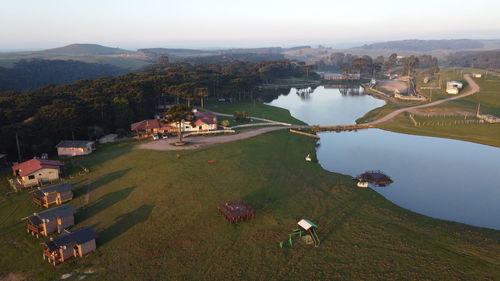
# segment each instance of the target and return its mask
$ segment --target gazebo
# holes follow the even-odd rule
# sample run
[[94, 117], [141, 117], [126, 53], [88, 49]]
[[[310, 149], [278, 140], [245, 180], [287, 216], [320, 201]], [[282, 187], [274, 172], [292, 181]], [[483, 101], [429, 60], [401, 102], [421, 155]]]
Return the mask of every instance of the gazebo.
[[242, 221], [249, 220], [255, 216], [254, 209], [248, 204], [242, 201], [229, 201], [221, 204], [217, 207], [220, 213], [231, 223], [238, 223]]

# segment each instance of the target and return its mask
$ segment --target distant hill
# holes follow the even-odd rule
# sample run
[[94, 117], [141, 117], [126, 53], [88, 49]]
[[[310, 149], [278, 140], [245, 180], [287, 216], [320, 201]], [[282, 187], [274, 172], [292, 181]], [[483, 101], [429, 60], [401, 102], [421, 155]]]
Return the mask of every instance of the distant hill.
[[392, 41], [369, 44], [358, 47], [351, 49], [372, 50], [390, 50], [408, 52], [427, 52], [437, 50], [461, 50], [482, 49], [486, 44], [480, 40], [462, 39], [438, 40], [424, 40], [412, 39], [410, 40]]
[[133, 54], [137, 52], [116, 48], [108, 47], [96, 44], [73, 44], [62, 47], [44, 50], [39, 52], [40, 53], [48, 55], [55, 55], [76, 56], [83, 56], [104, 55]]
[[0, 67], [11, 67], [17, 62], [22, 59], [33, 59], [58, 60], [73, 60], [91, 63], [97, 63], [113, 65], [121, 68], [136, 69], [140, 68], [151, 63], [151, 62], [147, 56], [141, 52], [125, 50], [124, 49], [108, 47], [96, 44], [72, 44], [67, 46], [39, 51], [8, 52], [0, 53]]

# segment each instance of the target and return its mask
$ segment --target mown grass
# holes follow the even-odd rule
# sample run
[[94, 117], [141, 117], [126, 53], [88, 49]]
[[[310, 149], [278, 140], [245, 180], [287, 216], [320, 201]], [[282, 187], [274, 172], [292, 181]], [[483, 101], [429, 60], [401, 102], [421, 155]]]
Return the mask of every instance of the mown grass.
[[[246, 102], [231, 103], [221, 102], [211, 102], [206, 105], [206, 108], [213, 111], [228, 114], [232, 114], [236, 111], [244, 111], [248, 112], [250, 116], [268, 119], [271, 120], [295, 124], [305, 124], [305, 123], [291, 116], [289, 111], [286, 109], [276, 107], [257, 102], [258, 101], [252, 102], [248, 101]], [[221, 115], [220, 120], [223, 120], [232, 117], [222, 117]]]
[[[500, 232], [430, 218], [407, 211], [393, 204], [374, 191], [356, 188], [350, 177], [327, 172], [318, 164], [303, 161], [304, 155], [311, 153], [314, 159], [314, 140], [308, 137], [280, 131], [245, 140], [193, 151], [165, 152], [133, 149], [133, 143], [110, 144], [79, 160], [92, 172], [72, 179], [75, 184], [77, 197], [71, 204], [78, 208], [77, 227], [92, 226], [100, 233], [97, 252], [80, 259], [70, 261], [55, 268], [42, 261], [39, 240], [28, 235], [20, 218], [37, 210], [26, 192], [2, 196], [0, 207], [0, 274], [19, 273], [31, 280], [53, 280], [68, 272], [90, 268], [97, 271], [86, 280], [365, 280], [471, 280], [500, 278]], [[297, 243], [292, 247], [278, 248], [278, 242], [283, 241], [301, 218], [308, 218], [319, 224], [318, 234], [322, 242], [319, 248]], [[217, 203], [241, 198], [256, 208], [256, 219], [236, 225], [229, 224], [216, 210]], [[0, 182], [2, 194], [9, 189], [4, 181]], [[88, 191], [89, 203], [84, 205], [86, 196]], [[218, 160], [215, 164], [207, 163], [212, 159]]]

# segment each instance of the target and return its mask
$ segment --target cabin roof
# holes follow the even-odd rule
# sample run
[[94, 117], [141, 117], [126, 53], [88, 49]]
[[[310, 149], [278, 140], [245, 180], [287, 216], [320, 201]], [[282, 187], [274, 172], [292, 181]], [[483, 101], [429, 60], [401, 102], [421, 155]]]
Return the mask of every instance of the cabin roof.
[[72, 190], [72, 185], [69, 183], [61, 183], [59, 184], [58, 184], [50, 186], [40, 189], [33, 191], [33, 194], [39, 198], [45, 196], [45, 193], [53, 192], [57, 192], [60, 193]]
[[94, 143], [93, 141], [83, 140], [62, 140], [55, 146], [58, 148], [85, 148]]
[[95, 239], [99, 236], [91, 227], [85, 227], [72, 232], [66, 230], [58, 237], [52, 240], [47, 241], [43, 243], [47, 246], [50, 251], [54, 251], [63, 246], [67, 245], [71, 243], [82, 244]]
[[70, 216], [76, 213], [76, 211], [71, 205], [67, 204], [56, 207], [37, 213], [35, 213], [26, 219], [35, 225], [41, 224], [44, 219], [52, 220], [57, 218], [61, 218], [65, 217]]
[[12, 169], [15, 173], [15, 171], [19, 171], [19, 175], [22, 177], [33, 173], [41, 169], [51, 168], [52, 169], [58, 169], [65, 164], [57, 160], [38, 159], [34, 158], [34, 159], [29, 160], [12, 166]]

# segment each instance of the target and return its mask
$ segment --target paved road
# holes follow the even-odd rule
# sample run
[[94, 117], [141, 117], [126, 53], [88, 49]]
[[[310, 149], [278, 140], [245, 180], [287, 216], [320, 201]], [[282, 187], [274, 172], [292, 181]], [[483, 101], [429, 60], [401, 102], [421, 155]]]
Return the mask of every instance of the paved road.
[[426, 108], [434, 106], [450, 101], [459, 99], [468, 96], [472, 95], [480, 91], [479, 85], [473, 80], [469, 74], [464, 75], [465, 80], [469, 83], [470, 88], [462, 94], [448, 98], [440, 100], [426, 104], [415, 106], [398, 109], [379, 119], [366, 123], [368, 125], [376, 125], [388, 121], [401, 113], [414, 109]]

